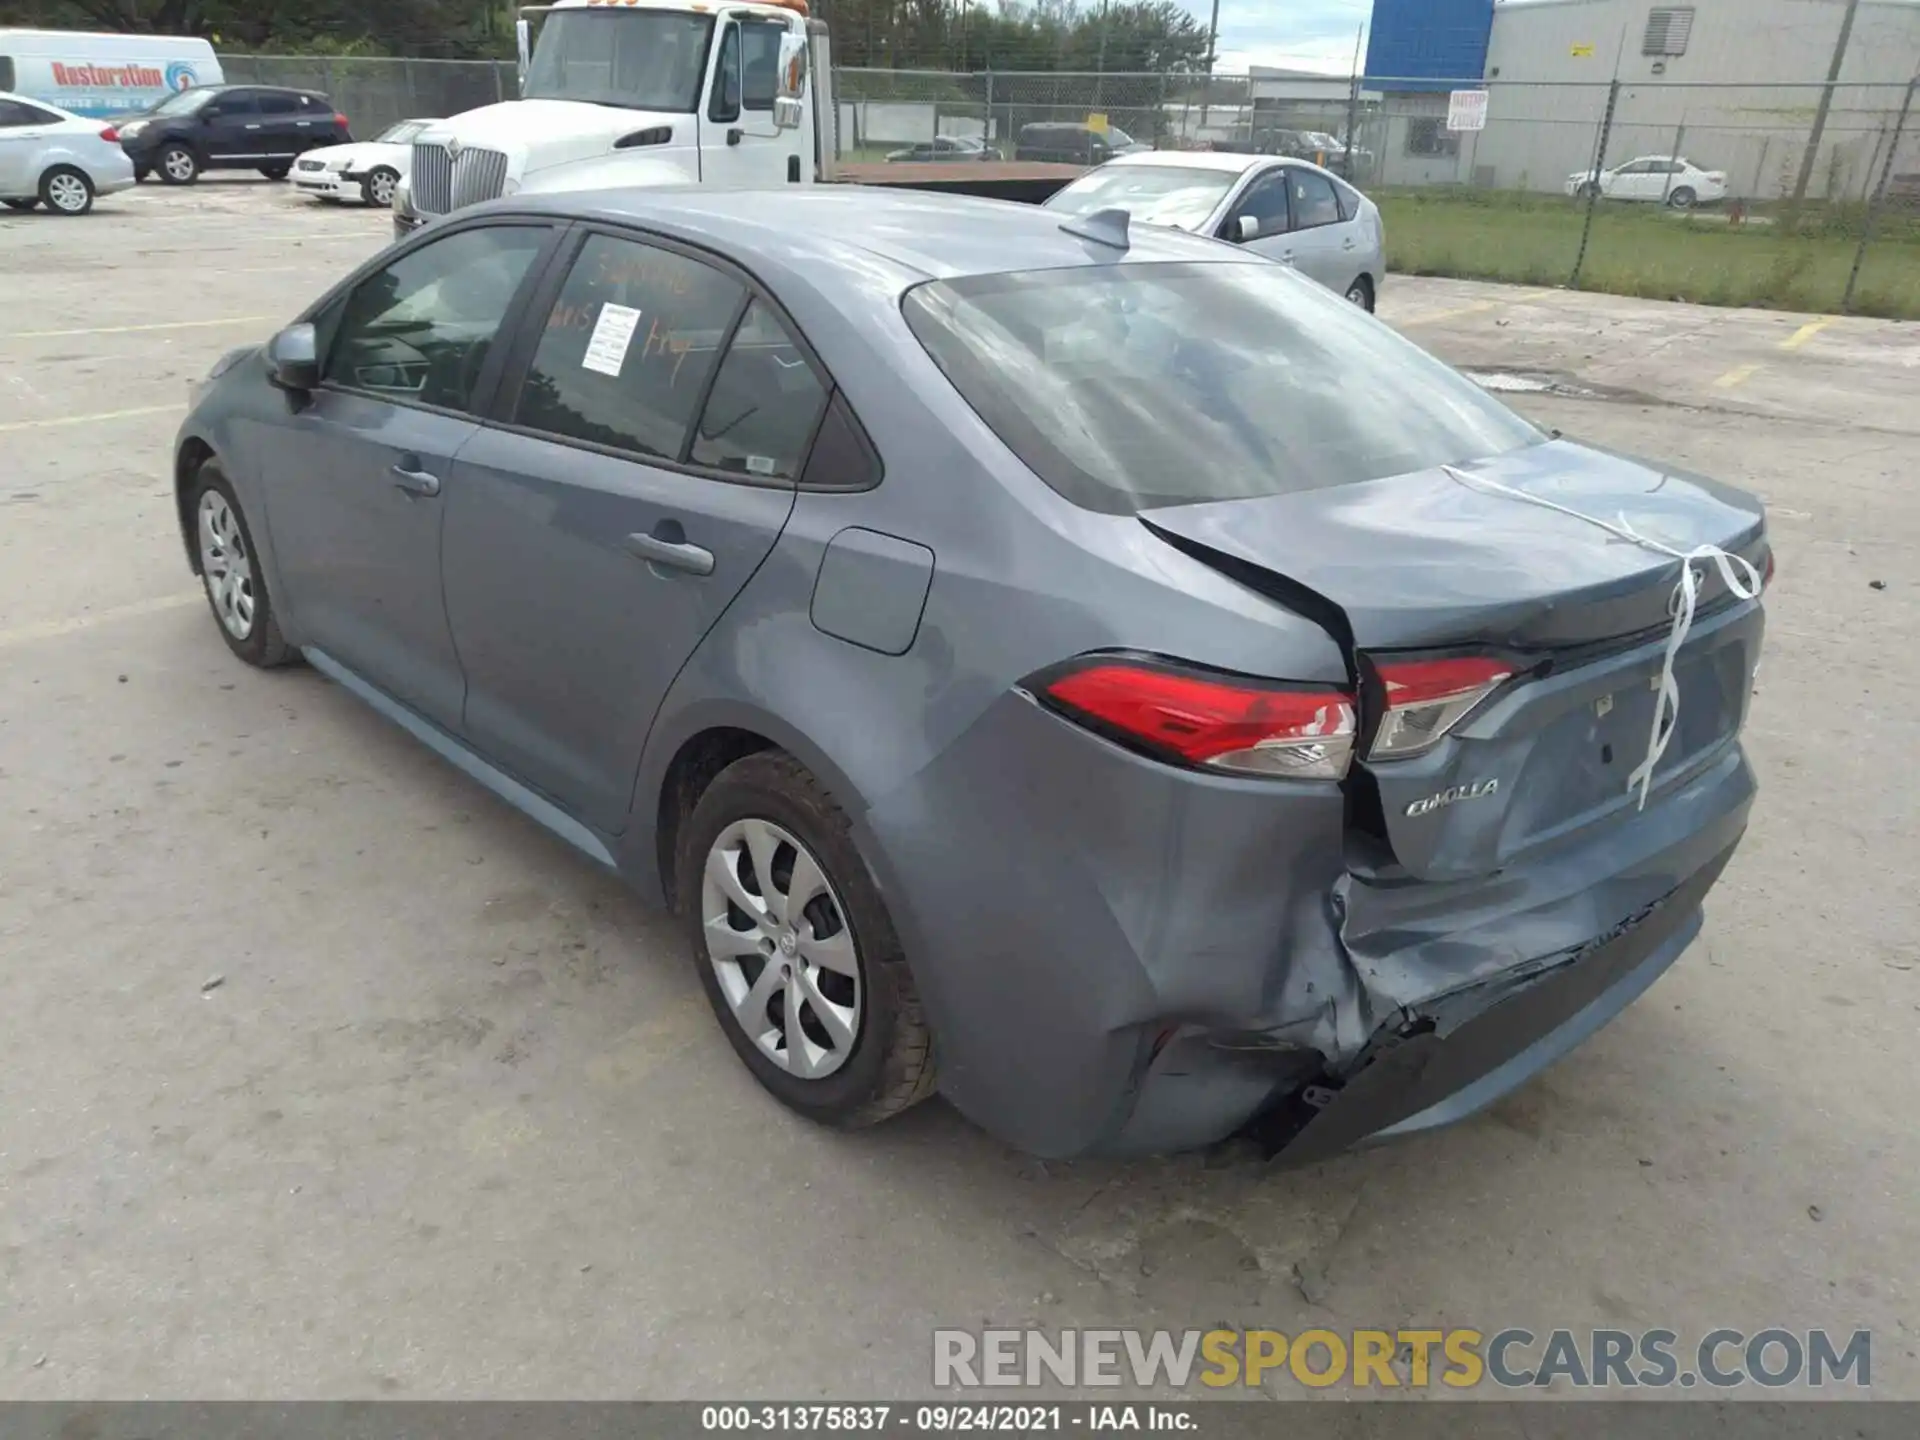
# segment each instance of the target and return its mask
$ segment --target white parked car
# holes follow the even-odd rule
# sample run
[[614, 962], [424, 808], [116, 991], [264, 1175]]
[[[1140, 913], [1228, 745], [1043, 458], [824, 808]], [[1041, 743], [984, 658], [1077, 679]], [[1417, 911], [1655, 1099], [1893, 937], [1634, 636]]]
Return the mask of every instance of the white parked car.
[[1117, 157], [1075, 179], [1044, 203], [1048, 208], [1079, 216], [1110, 209], [1125, 210], [1133, 221], [1175, 228], [1232, 242], [1295, 269], [1372, 312], [1385, 277], [1384, 228], [1376, 205], [1346, 182], [1305, 160], [1212, 152], [1145, 151]]
[[1642, 156], [1609, 170], [1576, 172], [1569, 176], [1563, 189], [1568, 196], [1583, 197], [1594, 191], [1606, 199], [1661, 202], [1679, 209], [1691, 208], [1694, 204], [1724, 200], [1729, 190], [1724, 172], [1702, 170], [1684, 157]]
[[9, 209], [24, 211], [43, 205], [55, 215], [81, 215], [91, 210], [96, 196], [130, 188], [134, 183], [133, 165], [120, 146], [117, 130], [50, 105], [0, 91], [0, 199]]
[[295, 165], [290, 177], [298, 190], [328, 201], [358, 200], [372, 206], [390, 207], [397, 185], [409, 174], [413, 142], [418, 133], [438, 121], [429, 118], [407, 120], [396, 124], [371, 141], [357, 142], [308, 151]]

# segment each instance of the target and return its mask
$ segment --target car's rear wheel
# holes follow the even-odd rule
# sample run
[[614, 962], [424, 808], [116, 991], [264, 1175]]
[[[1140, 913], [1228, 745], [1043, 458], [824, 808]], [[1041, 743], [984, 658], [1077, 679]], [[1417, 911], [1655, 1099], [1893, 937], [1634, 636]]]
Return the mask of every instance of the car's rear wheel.
[[39, 203], [38, 198], [25, 198], [23, 199], [8, 199], [3, 202], [7, 208], [19, 212], [27, 212], [33, 210]]
[[189, 499], [189, 513], [194, 527], [197, 558], [210, 605], [226, 645], [243, 661], [263, 669], [289, 664], [298, 655], [282, 636], [244, 514], [230, 482], [216, 460], [208, 460], [199, 468]]
[[189, 185], [196, 182], [201, 172], [201, 163], [196, 153], [184, 144], [174, 143], [166, 146], [158, 157], [158, 172], [165, 183], [176, 185]]
[[1346, 299], [1370, 313], [1374, 312], [1375, 300], [1372, 282], [1367, 276], [1362, 275], [1355, 280], [1346, 292]]
[[92, 209], [95, 197], [94, 187], [88, 176], [78, 169], [63, 166], [51, 169], [43, 175], [40, 185], [40, 200], [50, 213], [66, 216], [84, 215]]
[[292, 167], [287, 164], [281, 163], [259, 167], [259, 173], [269, 180], [277, 182], [286, 179]]
[[933, 1093], [933, 1049], [915, 985], [878, 889], [853, 842], [847, 816], [806, 769], [787, 754], [769, 751], [748, 756], [727, 768], [708, 786], [685, 827], [677, 868], [677, 893], [703, 985], [728, 1040], [762, 1086], [788, 1107], [819, 1123], [850, 1129], [884, 1120]]
[[1683, 186], [1676, 188], [1670, 192], [1667, 203], [1671, 207], [1677, 209], [1691, 209], [1697, 202], [1697, 193], [1690, 187]]
[[372, 171], [362, 182], [363, 198], [368, 205], [383, 208], [391, 208], [399, 177], [398, 172], [390, 167], [382, 166]]

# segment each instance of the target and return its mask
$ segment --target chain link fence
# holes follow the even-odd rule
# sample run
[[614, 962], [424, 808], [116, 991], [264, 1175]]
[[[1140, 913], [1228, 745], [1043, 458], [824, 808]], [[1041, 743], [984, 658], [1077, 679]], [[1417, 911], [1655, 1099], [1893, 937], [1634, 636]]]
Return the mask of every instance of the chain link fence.
[[[1458, 130], [1447, 82], [1264, 74], [1199, 76], [1171, 73], [892, 70], [840, 67], [835, 73], [835, 145], [842, 161], [1025, 159], [1093, 162], [1130, 142], [1162, 149], [1213, 149], [1311, 158], [1352, 179], [1383, 207], [1392, 267], [1400, 271], [1599, 289], [1659, 298], [1920, 318], [1920, 127], [1915, 84], [1714, 84], [1461, 79], [1451, 89], [1485, 94], [1484, 125]], [[324, 91], [365, 138], [404, 118], [445, 116], [516, 96], [519, 87], [512, 62], [223, 55], [227, 79]]]

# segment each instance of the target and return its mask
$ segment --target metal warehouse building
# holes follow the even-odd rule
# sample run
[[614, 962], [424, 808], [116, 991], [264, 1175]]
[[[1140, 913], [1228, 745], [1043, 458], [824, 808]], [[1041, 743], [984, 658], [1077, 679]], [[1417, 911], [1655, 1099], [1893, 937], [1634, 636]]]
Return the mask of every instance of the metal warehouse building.
[[[1682, 154], [1705, 168], [1726, 172], [1734, 195], [1768, 199], [1793, 190], [1848, 9], [1847, 0], [1697, 0], [1685, 5], [1609, 0], [1376, 0], [1365, 84], [1384, 96], [1371, 122], [1376, 184], [1457, 184], [1552, 191], [1593, 163], [1614, 82], [1619, 84], [1605, 158], [1610, 166], [1643, 154]], [[1855, 199], [1868, 193], [1883, 167], [1908, 84], [1920, 71], [1920, 0], [1860, 0], [1814, 166], [1810, 194]], [[1456, 134], [1446, 128], [1448, 93], [1477, 79], [1491, 91], [1485, 131]], [[1920, 169], [1920, 116], [1909, 120], [1896, 169]]]

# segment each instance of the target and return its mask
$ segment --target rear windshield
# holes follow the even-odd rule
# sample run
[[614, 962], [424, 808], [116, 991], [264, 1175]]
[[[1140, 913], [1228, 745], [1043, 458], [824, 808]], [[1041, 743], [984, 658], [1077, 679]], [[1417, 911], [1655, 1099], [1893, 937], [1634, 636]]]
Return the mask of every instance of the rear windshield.
[[1048, 208], [1079, 215], [1106, 208], [1125, 208], [1135, 220], [1196, 231], [1202, 228], [1240, 177], [1240, 172], [1181, 166], [1119, 164], [1098, 168], [1076, 179], [1045, 202]]
[[950, 381], [1004, 442], [1053, 489], [1086, 509], [1123, 514], [1162, 506], [1267, 496], [1336, 486], [1491, 456], [1545, 440], [1541, 432], [1351, 303], [1276, 264], [1225, 262], [1100, 265], [929, 282], [908, 292], [902, 304], [908, 325]]

